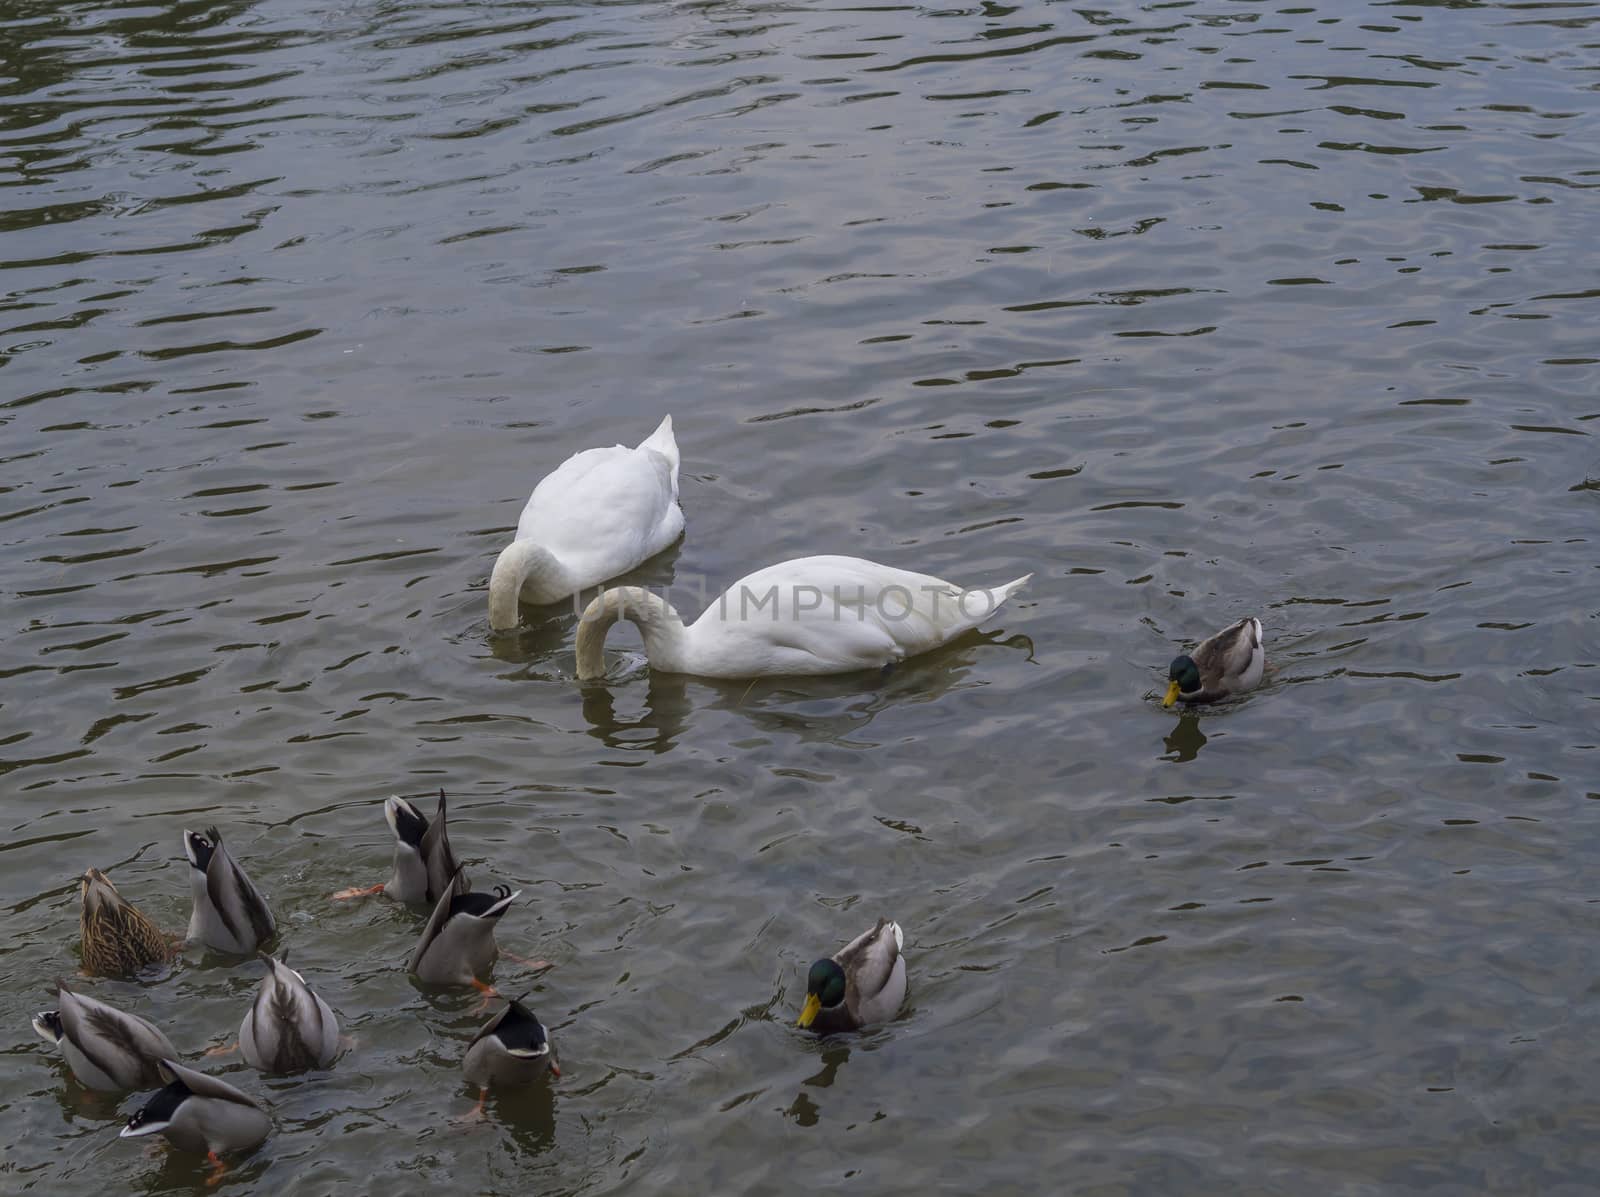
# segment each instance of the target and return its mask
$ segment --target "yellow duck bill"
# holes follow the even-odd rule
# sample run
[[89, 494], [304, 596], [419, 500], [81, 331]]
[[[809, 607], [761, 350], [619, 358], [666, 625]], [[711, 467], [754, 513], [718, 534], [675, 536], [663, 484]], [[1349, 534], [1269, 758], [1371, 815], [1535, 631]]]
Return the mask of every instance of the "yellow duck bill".
[[802, 1028], [808, 1028], [816, 1018], [821, 1008], [820, 997], [814, 993], [808, 993], [803, 1009], [797, 1021], [797, 1025]]
[[1180, 690], [1179, 684], [1175, 679], [1169, 682], [1162, 704], [1164, 708], [1170, 708], [1175, 702], [1179, 696]]

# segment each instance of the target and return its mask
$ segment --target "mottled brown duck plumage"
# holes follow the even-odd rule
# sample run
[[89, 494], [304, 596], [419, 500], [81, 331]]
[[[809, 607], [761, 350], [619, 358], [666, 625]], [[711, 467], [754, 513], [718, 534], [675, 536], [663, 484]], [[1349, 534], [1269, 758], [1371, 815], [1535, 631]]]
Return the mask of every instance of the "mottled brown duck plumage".
[[86, 973], [112, 977], [133, 977], [149, 966], [164, 964], [171, 958], [171, 947], [168, 939], [150, 918], [120, 895], [111, 880], [98, 869], [88, 868], [81, 879], [80, 948], [83, 969]]

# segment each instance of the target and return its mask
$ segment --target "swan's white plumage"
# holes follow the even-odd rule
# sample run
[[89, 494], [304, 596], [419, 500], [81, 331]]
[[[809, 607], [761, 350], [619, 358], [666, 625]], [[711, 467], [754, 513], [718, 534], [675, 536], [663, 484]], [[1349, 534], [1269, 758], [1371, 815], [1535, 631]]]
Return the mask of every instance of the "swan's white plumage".
[[585, 450], [570, 457], [537, 484], [521, 514], [515, 540], [498, 556], [490, 582], [490, 625], [497, 630], [516, 626], [518, 600], [539, 604], [554, 602], [629, 570], [671, 545], [683, 532], [684, 518], [678, 503], [679, 454], [669, 414], [648, 438], [632, 449], [622, 445]]
[[853, 557], [813, 556], [782, 562], [745, 576], [714, 600], [692, 625], [685, 626], [675, 610], [658, 596], [636, 587], [615, 588], [595, 598], [584, 612], [577, 636], [577, 668], [581, 679], [604, 675], [603, 646], [606, 630], [620, 618], [639, 625], [650, 665], [657, 670], [723, 678], [777, 675], [818, 675], [878, 668], [934, 648], [982, 622], [1031, 578], [1031, 574], [997, 587], [967, 590], [938, 578]]

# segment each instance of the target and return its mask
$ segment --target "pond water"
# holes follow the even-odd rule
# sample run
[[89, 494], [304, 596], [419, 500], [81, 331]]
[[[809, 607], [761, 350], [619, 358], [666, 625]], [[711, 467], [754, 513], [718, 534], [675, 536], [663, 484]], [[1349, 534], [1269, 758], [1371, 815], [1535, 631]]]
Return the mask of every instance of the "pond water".
[[[232, 1057], [203, 1063], [271, 1103], [277, 1131], [213, 1191], [1034, 1193], [1587, 1192], [1595, 1115], [1600, 746], [1600, 286], [1596, 280], [1600, 3], [887, 4], [97, 1], [8, 7], [0, 83], [4, 635], [0, 639], [4, 1048], [5, 1192], [206, 1192], [204, 1163], [116, 1137], [139, 1098], [86, 1094], [27, 1026], [77, 964], [77, 876], [92, 864], [174, 933], [189, 915], [180, 830], [214, 822], [274, 905], [288, 957], [337, 1009], [356, 1044], [326, 1073], [268, 1081]], [[967, 583], [1035, 578], [984, 630], [882, 676], [719, 683], [649, 673], [635, 633], [613, 632], [609, 685], [574, 681], [571, 610], [526, 608], [521, 632], [489, 634], [486, 578], [534, 482], [575, 450], [642, 439], [670, 411], [682, 451], [686, 538], [631, 579], [671, 590], [686, 613], [741, 573], [793, 555], [848, 552]], [[564, 1076], [459, 1126], [475, 1095], [459, 1073], [477, 995], [421, 991], [403, 970], [422, 920], [386, 900], [330, 903], [328, 893], [387, 875], [383, 797], [445, 791], [473, 879], [522, 888], [499, 940], [546, 970], [501, 959], [495, 978], [549, 1024]], [[899, 1019], [863, 1035], [816, 1040], [795, 1028], [808, 966], [884, 913], [905, 927], [910, 993]], [[86, 991], [153, 1018], [190, 1057], [233, 1036], [261, 967], [191, 949], [161, 979], [83, 982]], [[1263, 619], [1271, 671], [1260, 691], [1218, 710], [1162, 711], [1157, 698], [1173, 653], [1247, 613]]]

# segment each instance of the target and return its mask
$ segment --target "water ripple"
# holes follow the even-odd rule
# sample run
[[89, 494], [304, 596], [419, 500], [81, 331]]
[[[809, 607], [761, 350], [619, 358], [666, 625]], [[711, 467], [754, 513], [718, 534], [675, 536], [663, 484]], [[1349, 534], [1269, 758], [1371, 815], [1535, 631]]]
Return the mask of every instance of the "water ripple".
[[[768, 1192], [798, 1173], [885, 1191], [963, 1182], [1025, 1191], [1047, 1166], [1090, 1190], [1264, 1192], [1286, 1187], [1576, 1189], [1581, 1127], [1551, 1095], [1584, 1091], [1591, 957], [1586, 877], [1600, 659], [1593, 594], [1599, 359], [1594, 350], [1592, 3], [1051, 6], [393, 0], [359, 7], [217, 0], [138, 6], [84, 0], [21, 10], [1, 27], [0, 394], [8, 635], [0, 638], [0, 772], [11, 784], [9, 1026], [20, 1028], [74, 961], [76, 874], [98, 864], [167, 928], [187, 915], [177, 828], [202, 815], [222, 824], [277, 907], [287, 945], [359, 1042], [326, 1076], [249, 1084], [275, 1104], [278, 1133], [235, 1177], [321, 1191], [359, 1179], [587, 1191], [718, 1181]], [[605, 689], [573, 688], [572, 611], [552, 608], [512, 638], [487, 638], [485, 579], [533, 481], [571, 451], [642, 437], [667, 409], [678, 421], [689, 536], [635, 577], [691, 611], [740, 573], [784, 556], [846, 550], [973, 582], [1035, 570], [1033, 587], [985, 632], [881, 678], [717, 684], [626, 669]], [[387, 870], [381, 797], [444, 787], [473, 874], [527, 889], [506, 945], [556, 967], [499, 979], [531, 990], [562, 1051], [563, 1083], [461, 1138], [426, 1129], [472, 1104], [458, 1072], [467, 1001], [419, 993], [396, 966], [419, 928], [383, 902], [330, 909], [324, 895]], [[202, 1168], [127, 1152], [53, 1059], [17, 1039], [12, 1170], [52, 1192], [199, 1191]], [[812, 1043], [790, 1026], [806, 963], [883, 910], [907, 927], [912, 995], [900, 1020], [850, 1043]], [[1247, 613], [1262, 616], [1274, 670], [1260, 691], [1220, 711], [1161, 713], [1165, 664], [1179, 647]], [[161, 983], [94, 986], [171, 1028], [186, 1053], [222, 1040], [255, 976], [193, 952]]]

